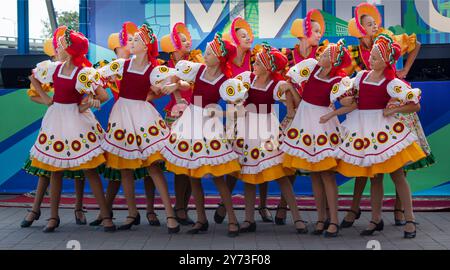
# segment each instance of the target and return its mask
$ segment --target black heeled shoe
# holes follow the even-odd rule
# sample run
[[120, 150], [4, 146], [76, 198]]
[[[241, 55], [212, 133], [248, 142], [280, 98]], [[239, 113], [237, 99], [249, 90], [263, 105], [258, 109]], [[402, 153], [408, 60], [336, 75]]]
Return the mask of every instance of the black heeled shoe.
[[[104, 219], [97, 219], [89, 223], [89, 226], [100, 226], [103, 220]], [[111, 211], [110, 214], [111, 219], [115, 219], [113, 217], [113, 211]]]
[[316, 227], [319, 224], [324, 224], [324, 227], [321, 229], [316, 229], [311, 233], [314, 235], [322, 235], [325, 230], [325, 222], [321, 221], [317, 221], [316, 223]]
[[124, 224], [118, 227], [117, 229], [120, 230], [130, 230], [133, 225], [139, 225], [140, 223], [140, 214], [138, 213], [136, 217], [131, 216], [127, 216], [127, 219], [131, 219], [134, 220], [130, 223]]
[[[157, 217], [158, 215], [154, 212], [147, 212], [146, 215], [147, 220], [150, 226], [161, 226], [159, 219]], [[154, 215], [156, 218], [156, 220], [152, 220], [148, 217], [151, 215]]]
[[60, 223], [60, 218], [58, 217], [56, 218], [51, 218], [47, 219], [47, 221], [54, 220], [56, 220], [57, 221], [55, 226], [48, 226], [48, 225], [44, 227], [43, 232], [45, 233], [49, 233], [54, 232], [57, 227], [59, 227]]
[[[268, 208], [266, 207], [259, 207], [257, 209], [261, 217], [263, 222], [269, 223], [273, 223], [273, 219]], [[266, 213], [269, 213], [269, 215], [266, 215]]]
[[354, 222], [360, 218], [362, 210], [359, 208], [358, 212], [356, 212], [350, 209], [349, 212], [353, 213], [355, 215], [355, 219], [352, 221], [347, 221], [346, 222], [345, 217], [342, 221], [340, 225], [340, 228], [349, 228], [353, 226]]
[[331, 233], [326, 230], [324, 234], [324, 237], [329, 238], [333, 238], [338, 236], [339, 230], [339, 225], [335, 223], [331, 223], [330, 221], [329, 225], [331, 226], [331, 225], [335, 226], [337, 230], [336, 231], [336, 232]]
[[225, 208], [224, 204], [223, 203], [219, 203], [218, 206], [215, 211], [214, 216], [214, 220], [216, 224], [222, 224], [226, 216], [227, 215], [222, 216], [218, 213], [218, 209], [221, 207]]
[[248, 223], [249, 225], [250, 226], [240, 228], [239, 231], [239, 233], [243, 233], [254, 232], [256, 231], [256, 222], [244, 221], [244, 223]]
[[[105, 232], [115, 232], [117, 229], [116, 225], [113, 224], [112, 226], [103, 226], [104, 233]], [[106, 217], [102, 219], [102, 221], [105, 220], [111, 220], [112, 222], [113, 218], [111, 217]]]
[[33, 223], [35, 220], [39, 220], [41, 213], [40, 211], [38, 212], [31, 210], [28, 209], [27, 211], [33, 214], [34, 216], [32, 220], [30, 221], [26, 220], [26, 218], [22, 221], [20, 226], [23, 228], [30, 227]]
[[415, 229], [413, 230], [415, 231], [411, 232], [404, 231], [404, 238], [409, 239], [415, 238], [416, 236], [416, 225], [420, 224], [414, 221], [407, 221], [406, 220], [405, 225], [409, 223], [414, 224]]
[[[176, 217], [178, 223], [184, 226], [191, 225], [195, 224], [195, 223], [192, 219], [191, 220], [187, 214], [187, 210], [184, 208], [174, 208], [175, 215], [175, 219]], [[186, 218], [182, 218], [178, 217], [177, 212], [181, 210], [183, 210], [185, 212]]]
[[303, 220], [296, 220], [295, 222], [294, 220], [294, 225], [299, 222], [302, 222], [305, 226], [305, 228], [296, 228], [297, 233], [300, 234], [306, 234], [308, 233], [307, 222]]
[[331, 222], [330, 218], [327, 218], [324, 223], [324, 230], [327, 230]]
[[84, 220], [81, 220], [79, 217], [78, 219], [77, 213], [79, 212], [86, 213], [88, 212], [82, 209], [75, 209], [74, 212], [76, 223], [78, 225], [86, 225], [87, 223], [86, 217]]
[[372, 234], [376, 231], [382, 231], [384, 228], [384, 221], [381, 219], [379, 223], [373, 222], [375, 221], [371, 221], [369, 222], [375, 225], [375, 228], [371, 229], [367, 229], [363, 230], [360, 234], [362, 236], [367, 236], [374, 235]]
[[208, 230], [209, 226], [208, 220], [204, 223], [198, 221], [192, 226], [195, 227], [196, 224], [200, 224], [201, 226], [199, 228], [195, 228], [191, 229], [186, 232], [189, 234], [198, 234], [200, 232], [206, 232]]
[[236, 227], [239, 228], [235, 231], [230, 231], [228, 227], [228, 229], [227, 236], [230, 237], [237, 237], [239, 234], [240, 229], [240, 225], [237, 223], [229, 223], [228, 226], [229, 228], [231, 224], [232, 225], [238, 226]]
[[284, 218], [279, 218], [278, 215], [278, 211], [280, 210], [284, 210], [288, 211], [288, 208], [286, 207], [281, 207], [278, 205], [276, 209], [276, 214], [274, 220], [276, 225], [285, 225], [286, 223], [286, 217]]
[[397, 219], [395, 217], [395, 212], [399, 212], [404, 213], [404, 210], [398, 209], [394, 209], [394, 216], [395, 226], [402, 226], [406, 225], [406, 221], [405, 220]]
[[[176, 227], [169, 227], [167, 223], [168, 231], [169, 234], [174, 234], [179, 232], [180, 231], [180, 227], [179, 223]], [[167, 221], [169, 219], [173, 219], [177, 220], [177, 218], [173, 217], [167, 217]]]

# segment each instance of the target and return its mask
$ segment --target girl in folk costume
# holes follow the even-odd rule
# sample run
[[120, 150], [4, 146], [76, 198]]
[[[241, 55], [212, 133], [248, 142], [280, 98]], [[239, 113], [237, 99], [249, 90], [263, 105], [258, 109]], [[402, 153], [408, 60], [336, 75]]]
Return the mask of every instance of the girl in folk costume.
[[381, 33], [388, 35], [401, 47], [401, 55], [408, 54], [408, 56], [403, 69], [396, 72], [397, 77], [401, 79], [405, 78], [414, 62], [420, 50], [420, 44], [417, 40], [415, 34], [409, 35], [405, 34], [395, 35], [388, 30], [381, 27], [382, 21], [381, 15], [376, 7], [369, 3], [361, 3], [355, 8], [354, 17], [348, 23], [348, 34], [359, 39], [359, 44], [355, 46], [349, 46], [349, 51], [352, 58], [352, 65], [347, 68], [346, 70], [349, 75], [362, 70], [370, 70], [371, 68], [369, 59], [371, 50], [374, 43], [374, 39]]
[[241, 170], [235, 177], [245, 182], [245, 220], [240, 232], [256, 232], [256, 224], [254, 220], [254, 209], [256, 193], [256, 184], [273, 181], [277, 181], [290, 207], [295, 225], [298, 233], [307, 233], [307, 228], [305, 222], [300, 217], [293, 189], [287, 176], [292, 175], [296, 172], [282, 167], [283, 154], [279, 149], [279, 123], [273, 107], [276, 100], [284, 99], [283, 93], [292, 86], [285, 82], [280, 72], [284, 69], [287, 63], [287, 58], [280, 52], [267, 44], [263, 44], [263, 50], [257, 54], [253, 72], [248, 71], [240, 74], [236, 78], [241, 79], [248, 88], [248, 96], [245, 102], [245, 113], [243, 107], [239, 106], [238, 111], [245, 116], [238, 118], [235, 150], [240, 156]]
[[232, 146], [226, 138], [224, 127], [218, 111], [213, 104], [217, 105], [220, 99], [219, 89], [226, 80], [232, 76], [230, 64], [236, 53], [236, 47], [229, 42], [223, 40], [220, 34], [216, 34], [214, 40], [208, 43], [204, 54], [205, 64], [196, 63], [187, 61], [179, 61], [176, 66], [176, 82], [163, 88], [163, 93], [169, 94], [178, 89], [182, 91], [191, 91], [191, 83], [193, 83], [192, 102], [182, 115], [172, 126], [171, 135], [161, 153], [165, 156], [167, 169], [177, 174], [182, 174], [190, 177], [197, 213], [197, 221], [188, 233], [194, 234], [208, 230], [208, 221], [205, 213], [203, 188], [200, 179], [208, 175], [212, 176], [227, 211], [229, 223], [228, 236], [233, 237], [238, 235], [239, 228], [232, 204], [231, 196], [223, 176], [240, 170], [237, 154], [233, 150]]
[[[360, 234], [365, 235], [371, 235], [376, 231], [382, 231], [384, 225], [381, 215], [381, 210], [383, 195], [382, 175], [386, 172], [390, 174], [400, 198], [404, 205], [406, 222], [404, 233], [404, 238], [413, 238], [416, 234], [410, 189], [403, 171], [403, 165], [422, 159], [425, 155], [416, 142], [417, 138], [405, 125], [395, 117], [395, 113], [407, 113], [419, 110], [420, 90], [411, 88], [401, 80], [395, 78], [395, 63], [401, 54], [400, 46], [394, 42], [389, 36], [381, 34], [375, 39], [369, 60], [372, 70], [359, 72], [354, 80], [354, 87], [358, 110], [351, 113], [342, 125], [345, 133], [343, 142], [336, 150], [336, 158], [340, 159], [336, 171], [348, 177], [371, 177], [371, 185], [372, 220], [368, 228]], [[406, 104], [393, 109], [386, 109], [390, 98], [395, 98]]]
[[[39, 177], [37, 188], [34, 196], [34, 200], [32, 208], [21, 223], [21, 227], [30, 227], [35, 220], [39, 220], [41, 213], [40, 208], [47, 189], [50, 183], [50, 178], [51, 172], [31, 166], [32, 160], [28, 158], [24, 166], [24, 170], [28, 173]], [[76, 224], [81, 225], [87, 224], [86, 218], [84, 214], [83, 206], [84, 184], [85, 184], [83, 170], [75, 171], [66, 170], [63, 177], [73, 179], [75, 180], [75, 190], [76, 196], [75, 209], [74, 211]], [[59, 57], [55, 49], [57, 46], [57, 41], [60, 36], [63, 36], [67, 28], [66, 26], [60, 26], [55, 32], [52, 39], [45, 40], [44, 45], [44, 53], [51, 57], [51, 61], [57, 61]], [[45, 103], [31, 83], [30, 88], [27, 93], [31, 101], [41, 104], [45, 104]], [[54, 92], [51, 82], [47, 84], [41, 84], [41, 88], [46, 92]]]
[[143, 24], [135, 34], [131, 49], [135, 57], [128, 59], [117, 59], [99, 70], [102, 77], [121, 76], [119, 98], [113, 107], [110, 115], [107, 132], [102, 147], [106, 152], [107, 160], [107, 166], [120, 171], [122, 184], [127, 202], [129, 215], [124, 225], [120, 226], [119, 230], [128, 230], [134, 225], [140, 225], [140, 216], [136, 206], [135, 191], [133, 175], [134, 171], [139, 168], [147, 168], [149, 174], [158, 190], [166, 210], [168, 233], [176, 233], [181, 229], [175, 219], [168, 192], [167, 184], [162, 171], [157, 162], [163, 160], [160, 151], [164, 145], [164, 141], [169, 135], [169, 130], [157, 110], [147, 101], [150, 91], [159, 91], [150, 82], [151, 73], [155, 70], [166, 67], [159, 67], [156, 58], [158, 52], [157, 39], [149, 25]]
[[[32, 166], [45, 170], [51, 171], [51, 217], [43, 232], [53, 232], [60, 222], [58, 211], [62, 186], [62, 178], [66, 170], [74, 171], [83, 170], [85, 176], [89, 179], [91, 187], [99, 205], [105, 231], [114, 231], [115, 227], [109, 215], [104, 196], [100, 178], [95, 169], [106, 161], [100, 146], [103, 136], [103, 130], [88, 107], [100, 108], [100, 103], [109, 99], [106, 92], [100, 85], [100, 77], [96, 70], [91, 68], [91, 64], [84, 55], [88, 52], [88, 40], [80, 33], [66, 29], [63, 35], [58, 38], [57, 52], [62, 62], [40, 62], [30, 77], [32, 84], [45, 104], [50, 105], [42, 121], [42, 125], [37, 139], [30, 152], [32, 159]], [[55, 93], [52, 99], [41, 88], [41, 83], [53, 83]], [[89, 98], [83, 101], [83, 94], [89, 94]]]
[[[318, 220], [314, 234], [319, 235], [325, 231], [325, 237], [336, 237], [338, 233], [338, 190], [336, 182], [334, 169], [337, 165], [334, 155], [334, 150], [340, 142], [340, 132], [338, 115], [354, 110], [355, 106], [342, 107], [334, 112], [330, 100], [330, 95], [341, 87], [349, 86], [349, 80], [342, 82], [341, 80], [346, 74], [342, 69], [350, 64], [351, 59], [342, 39], [335, 44], [330, 43], [320, 56], [318, 61], [314, 59], [304, 60], [290, 69], [287, 74], [294, 83], [302, 84], [303, 93], [301, 102], [293, 121], [287, 131], [280, 148], [285, 154], [283, 164], [286, 168], [310, 172], [313, 190], [318, 213]], [[330, 219], [329, 227], [325, 230], [326, 208], [329, 207]], [[292, 95], [299, 95], [295, 90]]]
[[[289, 59], [289, 63], [286, 68], [287, 69], [307, 59], [317, 59], [320, 52], [320, 48], [325, 48], [328, 43], [327, 39], [321, 44], [319, 44], [325, 32], [325, 21], [320, 11], [316, 9], [313, 9], [309, 11], [304, 19], [295, 19], [291, 27], [291, 34], [300, 41], [295, 46], [293, 50], [284, 48], [282, 51]], [[287, 103], [288, 114], [282, 122], [282, 127], [285, 128], [289, 125], [295, 115], [295, 111], [299, 104], [299, 99], [292, 99], [294, 104]], [[296, 85], [301, 97], [301, 85]], [[291, 101], [291, 98], [287, 99]], [[287, 94], [290, 95], [289, 91]]]
[[[252, 45], [254, 38], [253, 32], [250, 25], [241, 17], [237, 17], [232, 22], [229, 33], [224, 33], [224, 39], [233, 42], [237, 48], [237, 54], [231, 64], [233, 76], [234, 77], [246, 71], [251, 71], [251, 66], [254, 61], [257, 52], [261, 49], [261, 45], [257, 45], [252, 50]], [[268, 183], [263, 183], [259, 185], [259, 193], [260, 197], [258, 211], [261, 217], [264, 222], [273, 222], [271, 214], [266, 205], [267, 201]], [[216, 210], [214, 217], [216, 223], [222, 223], [225, 217], [226, 213], [223, 203], [219, 203], [219, 206]], [[234, 176], [228, 175], [226, 178], [228, 188], [232, 192], [236, 184], [237, 180]], [[237, 112], [229, 118], [227, 117], [228, 120], [234, 120], [227, 123], [233, 128], [236, 122]]]
[[[290, 30], [292, 35], [300, 40], [295, 46], [293, 50], [284, 48], [282, 51], [287, 57], [289, 59], [289, 63], [286, 67], [286, 72], [290, 68], [304, 60], [309, 59], [317, 59], [320, 52], [328, 43], [327, 39], [321, 44], [319, 44], [325, 32], [325, 21], [320, 11], [316, 9], [312, 9], [307, 14], [305, 18], [301, 19], [296, 19], [293, 23]], [[281, 124], [282, 131], [285, 131], [290, 125], [295, 115], [300, 102], [302, 90], [302, 85], [294, 84], [299, 94], [300, 95], [293, 95], [288, 91], [286, 94], [286, 101], [287, 113]], [[275, 219], [275, 223], [278, 225], [284, 225], [285, 223], [287, 208], [287, 204], [283, 196], [281, 196], [281, 200], [277, 208]], [[295, 175], [290, 177], [291, 184], [294, 185]], [[296, 173], [302, 175], [307, 173], [301, 172]], [[326, 227], [329, 222], [326, 218]]]
[[[108, 38], [108, 48], [114, 51], [118, 59], [129, 59], [131, 56], [131, 47], [134, 39], [134, 35], [137, 31], [137, 27], [134, 23], [127, 21], [122, 24], [122, 28], [120, 32], [111, 34]], [[108, 167], [106, 167], [103, 175], [105, 178], [110, 180], [106, 192], [106, 200], [111, 212], [111, 216], [113, 216], [112, 208], [114, 200], [120, 188], [120, 181], [121, 177], [120, 170], [116, 170]], [[119, 97], [120, 76], [112, 77], [107, 80], [105, 86], [111, 89], [115, 102]], [[140, 168], [135, 170], [134, 175], [135, 179], [139, 179], [149, 174], [145, 168]], [[147, 201], [151, 201], [149, 197], [154, 198], [150, 195], [154, 193], [155, 188], [152, 181], [148, 181], [144, 184], [151, 186], [150, 190], [153, 190], [153, 192], [146, 192], [147, 196]], [[109, 63], [108, 61], [100, 61], [93, 66], [98, 69], [103, 67]], [[98, 218], [89, 224], [91, 226], [97, 226], [101, 225], [101, 217], [96, 217]], [[151, 210], [147, 205], [147, 211], [153, 212], [153, 203], [151, 203]], [[152, 224], [157, 221], [149, 221]]]
[[295, 37], [299, 39], [299, 43], [296, 44], [293, 50], [285, 48], [282, 49], [282, 53], [288, 57], [290, 67], [294, 66], [304, 60], [312, 58], [315, 59], [317, 58], [317, 52], [321, 44], [322, 45], [327, 45], [328, 41], [322, 44], [319, 43], [325, 32], [325, 22], [323, 17], [319, 10], [313, 9], [307, 13], [306, 17], [302, 19], [298, 19], [294, 20], [290, 30], [291, 34]]
[[[131, 47], [134, 37], [134, 35], [137, 31], [137, 26], [133, 22], [127, 21], [122, 24], [122, 28], [120, 32], [110, 34], [108, 38], [108, 48], [113, 51], [118, 59], [129, 59], [131, 55]], [[107, 86], [111, 89], [115, 101], [119, 98], [119, 93], [120, 77], [116, 78], [112, 78], [107, 81]], [[106, 61], [101, 61], [93, 67], [100, 68], [104, 66], [109, 63]]]
[[[117, 33], [112, 33], [108, 38], [108, 45], [109, 49], [113, 50], [118, 59], [129, 59], [131, 56], [131, 48], [134, 38], [134, 36], [138, 28], [134, 23], [128, 21], [123, 23], [121, 31]], [[160, 226], [160, 223], [154, 212], [154, 207], [155, 187], [153, 181], [148, 176], [148, 172], [146, 168], [139, 168], [134, 171], [134, 178], [139, 179], [144, 178], [144, 184], [147, 202], [147, 220], [151, 226]], [[109, 181], [106, 193], [106, 201], [111, 210], [111, 216], [113, 216], [112, 208], [114, 200], [120, 188], [121, 175], [120, 171], [106, 166], [103, 176], [111, 181]], [[120, 76], [112, 76], [106, 82], [106, 87], [109, 87], [112, 91], [115, 102], [119, 97]], [[101, 222], [100, 216], [97, 219], [90, 223], [90, 226], [99, 226]], [[106, 61], [101, 61], [96, 64], [97, 68], [101, 68], [109, 63]]]
[[[200, 50], [191, 50], [192, 44], [192, 39], [189, 31], [187, 27], [184, 23], [178, 22], [174, 26], [171, 33], [161, 38], [161, 50], [169, 54], [169, 59], [165, 64], [170, 68], [175, 68], [176, 64], [181, 60], [185, 60], [197, 63], [205, 63]], [[195, 223], [187, 215], [189, 200], [192, 192], [188, 175], [175, 175], [174, 181], [176, 202], [174, 210], [178, 221], [181, 225], [191, 225]], [[178, 91], [170, 94], [170, 100], [164, 109], [165, 113], [165, 120], [169, 127], [180, 117], [182, 112], [191, 101], [192, 91]]]
[[[374, 39], [381, 33], [387, 34], [401, 47], [401, 55], [407, 54], [408, 56], [403, 69], [396, 72], [397, 77], [401, 79], [405, 78], [415, 59], [420, 49], [420, 44], [416, 39], [416, 34], [409, 35], [405, 34], [398, 35], [394, 35], [389, 31], [381, 27], [382, 21], [381, 15], [375, 6], [368, 3], [361, 3], [355, 9], [355, 16], [349, 22], [348, 27], [349, 35], [353, 36], [359, 39], [359, 45], [348, 47], [352, 60], [352, 65], [346, 70], [349, 75], [362, 70], [370, 70], [371, 68], [369, 59]], [[404, 123], [408, 125], [411, 130], [415, 131], [418, 136], [420, 141], [420, 145], [427, 155], [426, 158], [415, 163], [407, 166], [406, 169], [415, 169], [429, 166], [435, 162], [418, 117], [416, 113], [401, 114]], [[355, 183], [353, 200], [350, 210], [341, 223], [341, 227], [346, 228], [351, 227], [356, 219], [360, 217], [361, 211], [359, 207], [363, 192], [368, 179], [360, 178]], [[401, 201], [396, 193], [394, 209], [394, 218], [396, 226], [401, 226], [405, 224]]]

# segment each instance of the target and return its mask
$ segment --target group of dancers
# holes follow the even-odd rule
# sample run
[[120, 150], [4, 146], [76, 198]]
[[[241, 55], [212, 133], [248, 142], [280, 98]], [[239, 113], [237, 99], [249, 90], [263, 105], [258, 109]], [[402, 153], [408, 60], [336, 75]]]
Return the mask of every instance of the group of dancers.
[[[125, 22], [120, 32], [109, 35], [108, 46], [118, 56], [113, 62], [101, 61], [93, 66], [86, 57], [89, 40], [78, 32], [61, 25], [43, 48], [52, 59], [37, 64], [30, 77], [31, 85], [28, 94], [32, 101], [48, 106], [39, 133], [23, 169], [39, 178], [34, 205], [20, 225], [27, 228], [40, 218], [40, 209], [46, 190], [50, 184], [51, 213], [43, 232], [53, 232], [61, 224], [58, 213], [63, 178], [74, 178], [76, 192], [75, 217], [77, 225], [87, 224], [83, 203], [84, 178], [88, 181], [101, 211], [90, 226], [103, 226], [104, 231], [128, 230], [142, 221], [136, 205], [135, 181], [143, 178], [147, 201], [146, 218], [151, 226], [161, 226], [154, 208], [156, 188], [166, 212], [168, 233], [178, 233], [181, 225], [192, 225], [188, 233], [195, 234], [209, 230], [201, 178], [211, 177], [222, 199], [214, 215], [215, 223], [222, 223], [228, 216], [228, 237], [256, 231], [255, 210], [257, 185], [259, 189], [259, 213], [264, 221], [284, 225], [289, 209], [297, 233], [308, 233], [307, 222], [301, 218], [293, 188], [296, 175], [310, 175], [317, 209], [317, 219], [312, 234], [337, 237], [341, 228], [350, 228], [361, 213], [359, 204], [368, 177], [371, 182], [371, 222], [360, 235], [369, 235], [382, 230], [383, 175], [389, 173], [396, 187], [395, 225], [404, 226], [404, 238], [415, 238], [416, 224], [413, 212], [411, 192], [406, 177], [407, 170], [423, 168], [435, 162], [416, 113], [420, 108], [420, 90], [412, 87], [404, 80], [420, 48], [414, 34], [395, 35], [381, 27], [381, 17], [375, 6], [364, 2], [356, 7], [354, 17], [349, 22], [349, 35], [358, 38], [360, 44], [347, 47], [343, 38], [336, 43], [320, 42], [325, 32], [325, 22], [319, 10], [310, 10], [304, 18], [293, 21], [290, 33], [300, 40], [293, 49], [276, 49], [266, 43], [254, 45], [252, 28], [243, 18], [238, 17], [232, 21], [229, 33], [217, 33], [204, 51], [192, 50], [192, 39], [186, 24], [176, 23], [170, 34], [160, 38], [160, 48], [169, 54], [169, 60], [158, 59], [158, 39], [149, 25], [136, 26], [133, 22]], [[356, 179], [353, 204], [340, 225], [338, 219], [338, 190], [335, 173]], [[122, 185], [128, 208], [128, 215], [124, 223], [116, 228], [113, 221], [113, 201]], [[245, 220], [239, 223], [233, 207], [232, 192], [237, 180], [244, 181]], [[109, 98], [105, 88], [110, 88], [115, 100], [106, 129], [99, 124], [91, 110], [100, 108]], [[274, 219], [266, 205], [268, 182], [276, 181], [280, 187], [281, 198]], [[151, 102], [165, 95], [171, 96], [162, 118]], [[164, 170], [174, 173], [175, 207], [171, 203]], [[287, 109], [286, 117], [280, 122], [275, 111], [275, 104], [283, 103]], [[188, 215], [188, 204], [192, 194], [198, 220], [192, 221]], [[409, 54], [402, 70], [395, 70], [396, 61], [404, 54]], [[105, 193], [100, 176], [110, 180]], [[228, 103], [224, 112], [218, 105], [221, 99]], [[340, 124], [337, 116], [346, 114], [346, 120]]]

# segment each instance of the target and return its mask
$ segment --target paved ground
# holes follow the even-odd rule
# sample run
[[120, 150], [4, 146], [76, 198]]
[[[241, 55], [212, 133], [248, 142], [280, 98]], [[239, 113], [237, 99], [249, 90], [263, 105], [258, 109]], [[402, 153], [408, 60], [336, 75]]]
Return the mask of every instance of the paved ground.
[[[226, 236], [227, 226], [214, 224], [212, 210], [207, 211], [210, 223], [209, 233], [194, 236], [186, 234], [188, 227], [182, 227], [182, 231], [176, 235], [168, 235], [163, 210], [156, 211], [164, 226], [158, 227], [150, 227], [144, 217], [145, 212], [141, 211], [142, 221], [140, 226], [134, 227], [132, 231], [123, 232], [107, 233], [93, 227], [75, 225], [73, 211], [69, 209], [62, 209], [60, 213], [61, 219], [61, 225], [55, 233], [45, 234], [40, 231], [46, 223], [45, 219], [49, 217], [49, 209], [43, 209], [41, 219], [37, 221], [29, 228], [20, 228], [19, 224], [27, 212], [24, 208], [0, 208], [0, 250], [18, 249], [22, 250], [65, 249], [69, 240], [76, 240], [80, 243], [81, 249], [134, 249], [168, 250], [175, 249], [187, 250], [191, 249], [214, 250], [218, 249], [233, 250], [265, 250], [269, 249], [278, 250], [283, 249], [306, 250], [332, 250], [365, 249], [369, 240], [378, 240], [382, 249], [450, 249], [450, 212], [424, 212], [416, 214], [419, 224], [417, 238], [412, 240], [403, 239], [402, 228], [393, 226], [393, 216], [391, 212], [384, 213], [385, 227], [384, 231], [370, 237], [359, 237], [359, 232], [364, 229], [370, 218], [369, 212], [364, 212], [353, 228], [342, 230], [339, 237], [335, 239], [326, 239], [320, 236], [306, 235], [296, 235], [293, 225], [278, 226], [273, 224], [258, 222], [257, 232], [252, 234], [242, 234], [237, 238], [232, 239]], [[126, 220], [127, 211], [115, 211], [116, 225]], [[314, 212], [303, 212], [303, 218], [307, 220], [311, 229], [316, 216]], [[96, 216], [97, 211], [89, 211], [87, 215], [88, 221], [92, 221]], [[243, 220], [243, 210], [238, 210], [238, 219]], [[344, 216], [345, 212], [340, 212], [340, 219]], [[288, 225], [293, 221], [288, 217]], [[190, 211], [192, 217], [194, 212]]]

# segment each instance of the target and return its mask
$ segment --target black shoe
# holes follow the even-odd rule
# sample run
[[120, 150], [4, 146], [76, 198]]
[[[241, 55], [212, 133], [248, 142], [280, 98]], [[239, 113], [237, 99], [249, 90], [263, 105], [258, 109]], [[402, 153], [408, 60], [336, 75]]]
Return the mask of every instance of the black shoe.
[[208, 230], [209, 226], [209, 224], [207, 220], [205, 223], [199, 222], [198, 221], [191, 227], [195, 227], [196, 224], [200, 224], [202, 226], [198, 228], [194, 228], [192, 229], [187, 231], [188, 234], [198, 234], [200, 232], [206, 232]]
[[[100, 226], [103, 220], [101, 219], [97, 219], [89, 223], [89, 226]], [[110, 212], [111, 219], [115, 219], [113, 217], [113, 211]]]
[[86, 225], [87, 223], [86, 219], [82, 220], [77, 217], [77, 212], [87, 213], [88, 212], [82, 209], [75, 209], [74, 212], [76, 223], [78, 225]]
[[[273, 223], [273, 219], [268, 208], [266, 207], [259, 207], [257, 209], [261, 217], [263, 222], [272, 223]], [[266, 215], [266, 213], [269, 213], [269, 215]]]
[[51, 218], [47, 219], [47, 221], [54, 220], [58, 221], [56, 222], [58, 223], [54, 226], [45, 226], [43, 230], [44, 233], [49, 233], [54, 232], [57, 227], [59, 227], [60, 223], [60, 218], [58, 217], [56, 218]]
[[33, 220], [30, 221], [26, 220], [26, 218], [22, 221], [20, 226], [23, 228], [30, 227], [35, 220], [39, 220], [41, 214], [40, 210], [39, 212], [36, 212], [32, 210], [26, 210], [29, 212], [33, 214], [34, 215]]
[[[158, 220], [157, 215], [155, 212], [149, 211], [151, 212], [147, 212], [146, 215], [148, 222], [150, 226], [161, 226], [159, 219]], [[148, 216], [153, 215], [156, 217], [156, 220], [152, 220], [148, 218], [150, 217]]]
[[244, 221], [244, 223], [248, 223], [249, 225], [250, 226], [240, 228], [239, 231], [239, 233], [243, 233], [254, 232], [256, 231], [256, 222]]
[[127, 216], [127, 219], [131, 219], [134, 220], [130, 223], [125, 224], [118, 227], [117, 229], [120, 230], [130, 230], [133, 225], [139, 225], [140, 223], [140, 214], [138, 213], [136, 217], [131, 216]]
[[307, 222], [303, 220], [298, 220], [294, 221], [294, 225], [295, 224], [299, 222], [300, 222], [304, 223], [305, 227], [306, 228], [296, 228], [298, 234], [306, 234], [308, 233]]
[[373, 229], [368, 229], [364, 230], [359, 234], [362, 236], [367, 236], [374, 235], [372, 234], [376, 231], [382, 231], [384, 228], [384, 222], [381, 218], [381, 221], [379, 223], [373, 222], [375, 221], [371, 221], [369, 222], [375, 225], [375, 228]]
[[239, 234], [240, 229], [240, 225], [237, 223], [229, 223], [228, 226], [232, 225], [236, 225], [238, 229], [239, 230], [234, 231], [230, 231], [228, 228], [228, 231], [227, 236], [230, 237], [237, 237]]
[[225, 214], [225, 216], [221, 216], [218, 212], [218, 208], [222, 207], [225, 208], [224, 204], [219, 202], [218, 207], [215, 211], [214, 215], [214, 219], [215, 223], [220, 224], [222, 224], [226, 216]]
[[316, 224], [316, 226], [321, 223], [322, 224], [324, 224], [324, 227], [321, 229], [316, 229], [311, 233], [314, 235], [322, 235], [325, 230], [325, 222], [321, 221], [317, 221]]
[[327, 230], [331, 222], [330, 218], [327, 218], [324, 223], [324, 230]]
[[355, 215], [355, 219], [352, 221], [347, 221], [346, 222], [345, 217], [342, 221], [340, 225], [341, 228], [349, 228], [353, 226], [354, 222], [360, 218], [362, 210], [359, 208], [358, 212], [356, 212], [351, 209], [348, 211]]
[[274, 220], [275, 220], [275, 224], [278, 225], [285, 225], [286, 223], [286, 217], [284, 218], [279, 218], [278, 215], [278, 211], [280, 210], [284, 210], [288, 211], [288, 208], [286, 207], [281, 207], [278, 205], [276, 209], [276, 214]]
[[[184, 208], [174, 208], [175, 216], [177, 220], [178, 223], [184, 226], [196, 224], [195, 223], [192, 219], [189, 218], [187, 214], [187, 210]], [[181, 210], [185, 211], [186, 218], [182, 218], [178, 217], [177, 212], [179, 211]]]
[[[115, 232], [117, 229], [116, 225], [113, 224], [112, 226], [103, 226], [104, 232]], [[102, 221], [105, 220], [111, 220], [114, 218], [110, 217], [106, 217], [102, 219]]]
[[405, 225], [409, 223], [414, 224], [415, 229], [413, 230], [415, 231], [411, 232], [404, 231], [404, 238], [409, 239], [415, 238], [416, 236], [416, 225], [417, 225], [419, 224], [414, 221], [407, 221], [406, 220]]
[[[168, 226], [168, 233], [170, 234], [174, 234], [179, 232], [180, 230], [180, 225], [178, 224], [177, 226], [172, 228]], [[167, 221], [169, 219], [173, 219], [178, 220], [174, 217], [167, 217]]]
[[329, 238], [333, 238], [338, 236], [339, 230], [339, 225], [335, 223], [331, 223], [330, 221], [329, 225], [332, 225], [336, 227], [337, 231], [332, 233], [331, 233], [327, 231], [325, 231], [324, 236], [324, 237]]
[[402, 226], [406, 225], [406, 221], [404, 220], [396, 219], [395, 216], [395, 212], [399, 212], [404, 213], [404, 210], [398, 209], [394, 209], [394, 216], [395, 226]]

